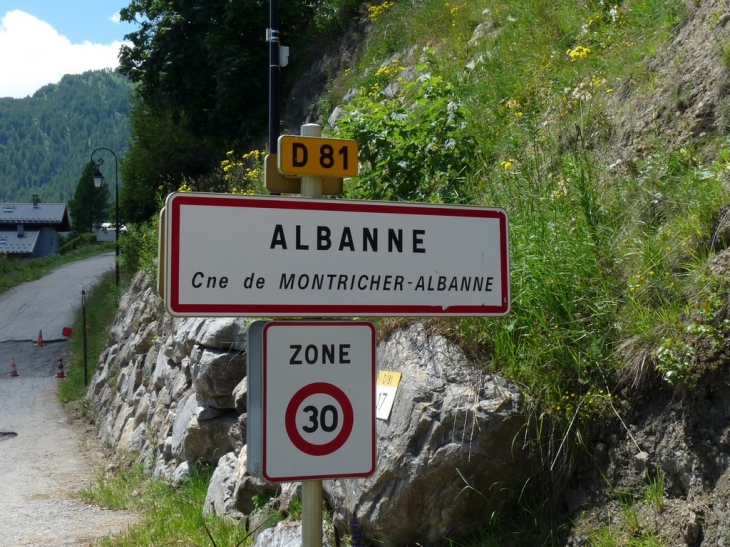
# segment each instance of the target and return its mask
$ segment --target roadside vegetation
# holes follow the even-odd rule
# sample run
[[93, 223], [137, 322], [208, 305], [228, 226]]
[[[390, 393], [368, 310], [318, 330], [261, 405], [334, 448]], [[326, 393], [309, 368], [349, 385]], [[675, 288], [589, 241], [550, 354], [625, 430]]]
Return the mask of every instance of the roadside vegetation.
[[135, 466], [130, 464], [111, 475], [99, 475], [95, 484], [80, 493], [80, 497], [92, 503], [114, 510], [131, 510], [141, 515], [141, 520], [124, 533], [101, 540], [96, 544], [100, 547], [131, 547], [169, 545], [186, 545], [228, 547], [248, 546], [251, 542], [246, 536], [245, 529], [231, 521], [213, 516], [205, 518], [201, 511], [211, 474], [209, 470], [199, 469], [187, 480], [177, 487], [158, 479], [151, 478], [139, 465]]
[[[615, 421], [637, 392], [654, 383], [691, 391], [705, 372], [696, 354], [698, 339], [712, 349], [720, 343], [726, 324], [722, 309], [730, 291], [708, 268], [708, 259], [729, 245], [717, 228], [730, 201], [730, 140], [706, 134], [671, 147], [658, 129], [642, 140], [633, 157], [619, 159], [611, 154], [616, 131], [611, 113], [620, 109], [623, 96], [647, 92], [657, 86], [659, 75], [648, 71], [644, 60], [655, 55], [686, 19], [685, 4], [682, 0], [640, 0], [622, 4], [600, 1], [479, 0], [459, 3], [425, 0], [417, 4], [394, 1], [360, 6], [372, 24], [359, 58], [342, 74], [333, 75], [324, 103], [326, 119], [346, 95], [351, 98], [331, 135], [358, 139], [362, 172], [347, 183], [345, 198], [461, 203], [505, 208], [510, 217], [512, 313], [500, 319], [433, 319], [426, 323], [460, 344], [472, 358], [516, 383], [524, 393], [539, 477], [525, 486], [521, 509], [514, 514], [484, 516], [484, 528], [470, 545], [556, 545], [563, 524], [554, 519], [566, 487], [596, 434]], [[187, 179], [181, 189], [207, 190], [213, 182], [230, 192], [263, 192], [260, 154], [232, 152], [209, 178]], [[127, 264], [153, 272], [157, 248], [155, 219], [131, 228], [124, 245]], [[625, 528], [596, 530], [592, 545], [662, 545], [660, 536], [621, 542], [631, 531], [632, 505], [627, 503]], [[661, 508], [664, 484], [656, 477], [645, 494], [647, 504]]]
[[[113, 324], [116, 316], [119, 294], [115, 286], [115, 271], [109, 271], [85, 295], [85, 303], [78, 312], [74, 321], [72, 334], [66, 347], [67, 363], [65, 369], [66, 379], [58, 385], [58, 398], [64, 404], [82, 405], [78, 410], [83, 414], [87, 411], [85, 397], [87, 390], [87, 385], [96, 370], [99, 357], [106, 347], [109, 329]], [[84, 332], [84, 306], [86, 315], [86, 332]]]

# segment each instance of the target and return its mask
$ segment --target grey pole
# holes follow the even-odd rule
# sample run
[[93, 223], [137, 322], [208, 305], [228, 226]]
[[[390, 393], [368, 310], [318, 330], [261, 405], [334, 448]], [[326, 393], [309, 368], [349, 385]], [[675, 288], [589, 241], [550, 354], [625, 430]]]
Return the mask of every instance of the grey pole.
[[268, 121], [269, 137], [269, 154], [277, 154], [279, 131], [279, 86], [280, 64], [280, 54], [278, 5], [277, 0], [270, 0], [270, 27], [267, 31], [267, 39], [269, 43], [269, 117]]
[[104, 163], [103, 158], [94, 159], [94, 154], [99, 151], [103, 150], [111, 153], [115, 160], [115, 252], [116, 256], [115, 263], [115, 278], [116, 288], [119, 289], [120, 273], [120, 252], [119, 239], [120, 227], [119, 210], [118, 187], [118, 160], [116, 154], [108, 148], [101, 147], [94, 150], [91, 155], [91, 160], [96, 166], [96, 170], [94, 174], [94, 182], [97, 186], [97, 177], [99, 181], [98, 188], [103, 180], [103, 176], [99, 168]]

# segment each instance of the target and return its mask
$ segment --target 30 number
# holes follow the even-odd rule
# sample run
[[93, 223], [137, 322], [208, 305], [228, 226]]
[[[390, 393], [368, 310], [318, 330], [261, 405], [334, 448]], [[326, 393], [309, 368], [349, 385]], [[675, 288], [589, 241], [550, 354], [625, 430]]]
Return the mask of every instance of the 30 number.
[[321, 427], [322, 430], [329, 433], [333, 431], [338, 427], [339, 419], [337, 408], [332, 405], [326, 405], [320, 410], [310, 404], [304, 408], [303, 411], [309, 414], [309, 423], [312, 425], [306, 425], [301, 428], [308, 433], [312, 433]]

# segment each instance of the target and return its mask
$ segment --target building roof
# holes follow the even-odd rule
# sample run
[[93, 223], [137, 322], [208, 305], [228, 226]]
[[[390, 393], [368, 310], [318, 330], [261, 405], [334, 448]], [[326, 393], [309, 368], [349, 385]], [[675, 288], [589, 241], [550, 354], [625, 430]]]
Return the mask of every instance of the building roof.
[[26, 230], [23, 236], [19, 238], [17, 230], [0, 230], [0, 252], [4, 252], [10, 254], [31, 254], [34, 250], [40, 232], [37, 230]]
[[10, 225], [14, 225], [21, 224], [29, 226], [33, 225], [42, 226], [52, 226], [59, 231], [69, 231], [70, 227], [67, 209], [65, 203], [0, 203], [0, 227]]

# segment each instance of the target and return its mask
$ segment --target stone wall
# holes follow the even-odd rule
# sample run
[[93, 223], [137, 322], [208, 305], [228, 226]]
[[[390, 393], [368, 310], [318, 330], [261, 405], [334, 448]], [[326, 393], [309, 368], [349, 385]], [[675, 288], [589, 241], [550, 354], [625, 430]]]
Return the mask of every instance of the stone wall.
[[[434, 546], [445, 538], [463, 535], [482, 518], [515, 499], [527, 475], [526, 455], [515, 441], [524, 424], [519, 407], [519, 393], [510, 383], [469, 363], [458, 349], [417, 323], [377, 344], [377, 368], [403, 373], [390, 419], [377, 422], [377, 469], [369, 479], [340, 479], [324, 481], [324, 497], [332, 509], [337, 526], [343, 528], [354, 514], [360, 521], [365, 536], [393, 546], [416, 542]], [[250, 320], [235, 318], [174, 318], [169, 316], [147, 277], [140, 273], [120, 300], [118, 315], [87, 393], [96, 412], [100, 438], [120, 452], [133, 452], [153, 475], [177, 482], [187, 477], [192, 464], [205, 463], [215, 467], [204, 510], [237, 519], [255, 519], [253, 495], [274, 497], [268, 507], [285, 507], [298, 485], [277, 485], [249, 476], [246, 470], [246, 329]], [[272, 538], [286, 536], [279, 532], [259, 536], [260, 544], [272, 544]]]

